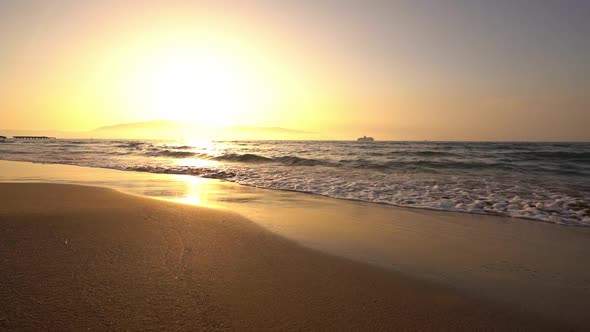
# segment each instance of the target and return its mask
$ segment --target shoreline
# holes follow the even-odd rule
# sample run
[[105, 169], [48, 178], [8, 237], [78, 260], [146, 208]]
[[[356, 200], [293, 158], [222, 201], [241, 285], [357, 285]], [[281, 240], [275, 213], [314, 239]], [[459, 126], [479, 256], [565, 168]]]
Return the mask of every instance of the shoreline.
[[584, 309], [590, 296], [590, 268], [579, 263], [590, 255], [590, 229], [583, 227], [569, 227], [529, 220], [404, 208], [387, 205], [337, 199], [294, 192], [253, 188], [212, 179], [201, 179], [188, 176], [161, 175], [59, 165], [47, 165], [0, 161], [4, 173], [0, 175], [0, 182], [11, 176], [16, 179], [37, 182], [63, 182], [103, 186], [138, 194], [149, 195], [199, 206], [214, 207], [237, 212], [259, 225], [272, 232], [314, 250], [371, 265], [459, 291], [519, 311], [527, 311], [567, 323], [580, 328], [590, 326], [590, 321]]
[[0, 198], [4, 203], [0, 209], [1, 235], [0, 249], [3, 265], [0, 327], [11, 329], [27, 328], [80, 329], [150, 329], [173, 328], [182, 330], [199, 329], [354, 329], [455, 330], [520, 330], [524, 329], [555, 330], [568, 327], [549, 319], [523, 311], [504, 308], [470, 295], [390, 271], [311, 250], [276, 235], [234, 213], [128, 195], [104, 188], [51, 184], [16, 184], [0, 183]]
[[[558, 225], [563, 226], [590, 227], [590, 223], [586, 220], [570, 221], [547, 220], [540, 217], [535, 217], [523, 215], [504, 214], [493, 211], [464, 210], [454, 207], [446, 207], [442, 208], [426, 206], [406, 205], [381, 201], [374, 201], [366, 199], [340, 196], [332, 196], [318, 192], [306, 191], [300, 191], [295, 189], [258, 186], [250, 184], [233, 181], [224, 178], [210, 177], [201, 177], [201, 175], [188, 173], [160, 172], [156, 172], [143, 169], [142, 170], [134, 169], [122, 169], [114, 167], [100, 166], [89, 166], [73, 164], [66, 164], [51, 162], [42, 162], [2, 159], [0, 162], [25, 163], [47, 165], [51, 165], [66, 166], [88, 168], [133, 173], [145, 173], [154, 176], [190, 176], [213, 181], [222, 181], [252, 188], [276, 191], [283, 191], [301, 194], [319, 196], [334, 199], [390, 206], [403, 209], [414, 209], [428, 211], [461, 213], [469, 215], [477, 215], [526, 220]], [[542, 143], [551, 143], [549, 142], [539, 142]]]

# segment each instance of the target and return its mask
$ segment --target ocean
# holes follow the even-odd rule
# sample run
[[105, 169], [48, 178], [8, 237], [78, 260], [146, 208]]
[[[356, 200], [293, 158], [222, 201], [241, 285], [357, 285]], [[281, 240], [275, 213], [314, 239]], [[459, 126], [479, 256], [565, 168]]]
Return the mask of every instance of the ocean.
[[244, 185], [279, 190], [288, 190], [343, 199], [357, 200], [406, 207], [524, 218], [563, 225], [590, 226], [590, 143], [457, 142], [370, 142], [364, 143], [352, 141], [202, 141], [184, 142], [149, 140], [123, 140], [60, 139], [43, 141], [9, 140], [0, 143], [0, 159], [5, 160], [63, 164], [114, 169], [127, 171], [191, 175], [234, 182]]

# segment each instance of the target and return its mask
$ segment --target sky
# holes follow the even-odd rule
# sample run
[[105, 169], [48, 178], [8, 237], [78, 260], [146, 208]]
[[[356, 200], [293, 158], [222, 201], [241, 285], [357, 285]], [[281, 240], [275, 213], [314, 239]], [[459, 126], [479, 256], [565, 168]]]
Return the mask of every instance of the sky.
[[0, 2], [0, 129], [82, 131], [122, 123], [169, 120], [212, 127], [225, 126], [279, 127], [307, 133], [317, 139], [353, 139], [364, 134], [383, 140], [496, 140], [589, 141], [590, 133], [590, 1], [561, 0], [513, 1], [444, 0], [384, 1], [311, 0], [291, 1], [133, 1], [5, 0]]

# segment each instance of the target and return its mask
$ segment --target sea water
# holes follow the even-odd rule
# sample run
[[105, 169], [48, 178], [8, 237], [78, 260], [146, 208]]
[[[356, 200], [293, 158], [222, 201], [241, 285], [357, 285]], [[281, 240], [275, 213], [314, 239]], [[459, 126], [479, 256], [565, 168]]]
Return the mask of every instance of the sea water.
[[0, 159], [18, 161], [65, 164], [142, 172], [180, 174], [219, 179], [262, 188], [285, 190], [408, 207], [525, 218], [565, 225], [590, 226], [590, 143], [458, 142], [371, 142], [339, 141], [204, 141], [188, 142], [145, 140], [76, 140], [60, 139], [43, 141], [9, 140], [0, 143]]

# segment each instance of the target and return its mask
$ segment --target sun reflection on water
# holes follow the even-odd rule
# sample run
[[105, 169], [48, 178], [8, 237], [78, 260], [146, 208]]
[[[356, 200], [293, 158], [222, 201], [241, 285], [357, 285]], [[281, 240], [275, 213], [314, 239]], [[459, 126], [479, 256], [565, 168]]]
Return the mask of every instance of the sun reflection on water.
[[177, 175], [178, 179], [183, 181], [186, 186], [186, 190], [180, 197], [173, 199], [174, 201], [193, 205], [211, 207], [215, 207], [211, 199], [210, 194], [211, 188], [209, 188], [207, 179], [186, 175]]

